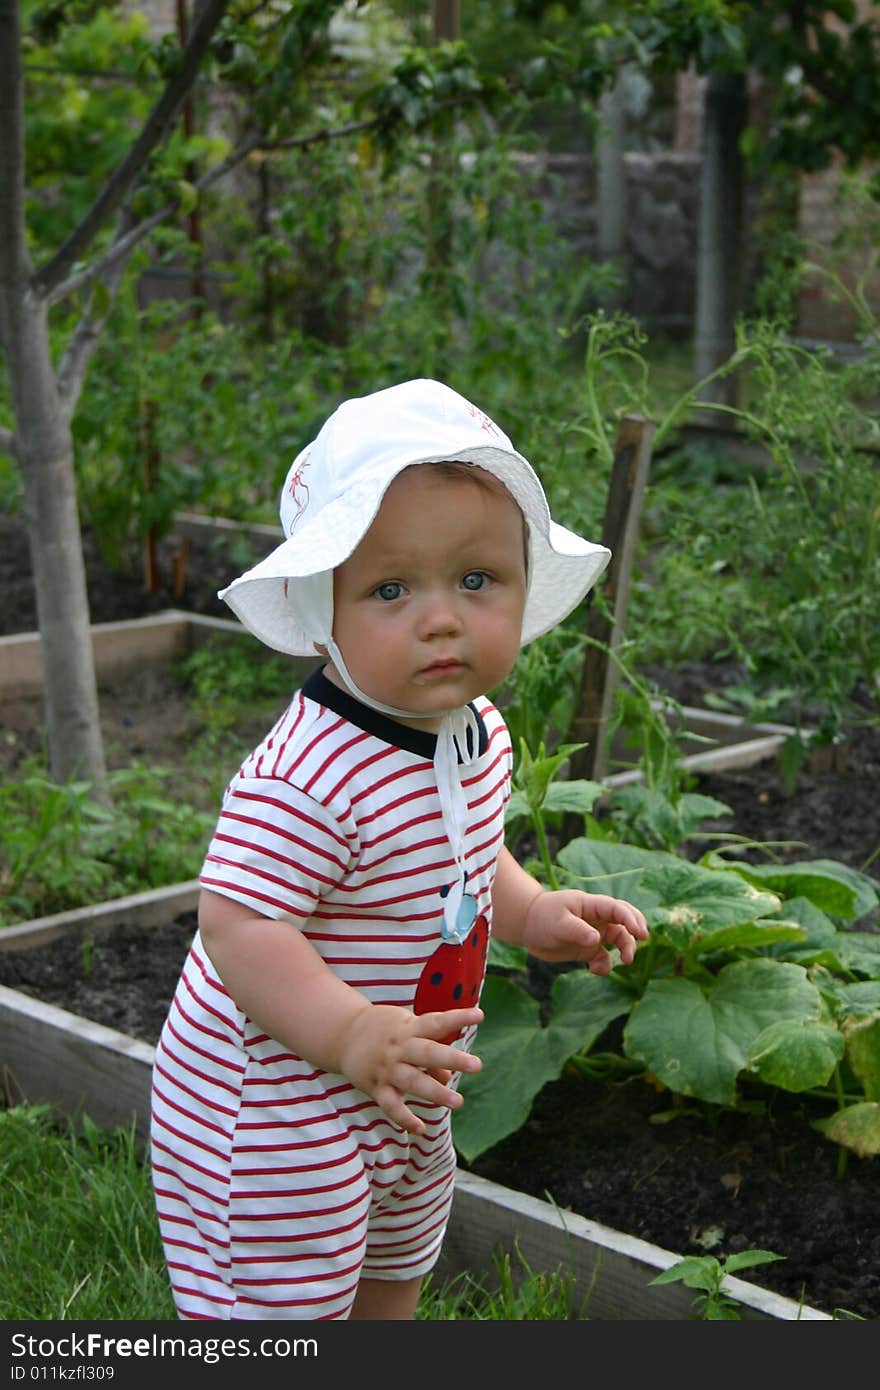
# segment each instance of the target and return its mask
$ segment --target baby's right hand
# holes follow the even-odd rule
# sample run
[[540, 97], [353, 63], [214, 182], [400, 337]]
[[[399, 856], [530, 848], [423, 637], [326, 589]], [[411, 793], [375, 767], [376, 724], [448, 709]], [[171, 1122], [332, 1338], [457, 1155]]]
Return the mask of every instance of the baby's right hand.
[[406, 1095], [454, 1109], [462, 1104], [462, 1096], [446, 1084], [454, 1072], [477, 1072], [482, 1065], [478, 1057], [438, 1040], [482, 1022], [483, 1014], [479, 1007], [415, 1015], [405, 1008], [388, 1005], [368, 1004], [356, 1012], [346, 1028], [339, 1047], [340, 1071], [357, 1087], [373, 1098], [390, 1120], [417, 1137], [425, 1132], [425, 1124], [404, 1104]]

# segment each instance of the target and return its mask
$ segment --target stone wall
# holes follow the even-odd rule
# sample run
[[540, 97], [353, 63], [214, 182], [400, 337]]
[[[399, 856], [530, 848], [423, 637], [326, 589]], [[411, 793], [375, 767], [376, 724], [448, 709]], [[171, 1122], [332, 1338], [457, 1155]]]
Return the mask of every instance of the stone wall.
[[[671, 152], [624, 154], [625, 213], [622, 258], [623, 285], [619, 306], [635, 316], [648, 328], [677, 335], [689, 332], [693, 320], [700, 161], [695, 154]], [[599, 260], [599, 240], [596, 160], [568, 153], [521, 157], [523, 174], [566, 238], [591, 259]]]
[[[624, 234], [620, 261], [623, 284], [618, 306], [636, 316], [648, 330], [684, 336], [691, 331], [694, 318], [699, 207], [703, 81], [694, 72], [680, 73], [676, 85], [674, 133], [670, 150], [626, 153], [623, 157], [625, 192]], [[594, 158], [577, 154], [549, 154], [521, 157], [522, 174], [567, 238], [590, 259], [600, 261], [597, 163]], [[800, 189], [799, 229], [819, 260], [823, 259], [821, 248], [831, 248], [847, 215], [841, 205], [838, 169], [803, 177]], [[829, 281], [814, 279], [800, 294], [797, 333], [804, 338], [850, 342], [857, 331], [857, 318]], [[175, 6], [168, 0], [138, 0], [159, 30], [176, 27]], [[843, 263], [844, 279], [853, 286], [864, 266], [864, 252]], [[880, 272], [865, 285], [867, 301], [880, 312]], [[147, 274], [144, 288], [147, 295], [168, 293], [168, 285]], [[756, 274], [755, 247], [746, 246], [743, 253], [747, 280]], [[753, 114], [760, 105], [760, 91], [752, 86]], [[220, 295], [220, 285], [206, 287], [210, 301]], [[870, 7], [872, 0], [857, 0], [860, 11]], [[745, 235], [755, 219], [747, 214]]]

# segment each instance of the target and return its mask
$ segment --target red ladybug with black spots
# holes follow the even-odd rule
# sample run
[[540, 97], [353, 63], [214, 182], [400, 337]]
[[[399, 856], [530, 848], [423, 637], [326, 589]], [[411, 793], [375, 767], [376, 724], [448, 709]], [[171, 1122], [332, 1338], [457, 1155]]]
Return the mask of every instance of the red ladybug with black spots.
[[[478, 1003], [487, 960], [489, 941], [488, 923], [485, 915], [476, 915], [476, 901], [471, 895], [465, 894], [459, 912], [459, 925], [466, 933], [459, 942], [445, 941], [439, 945], [424, 966], [416, 990], [413, 1010], [416, 1015], [474, 1006]], [[459, 1033], [454, 1033], [439, 1040], [450, 1045]]]

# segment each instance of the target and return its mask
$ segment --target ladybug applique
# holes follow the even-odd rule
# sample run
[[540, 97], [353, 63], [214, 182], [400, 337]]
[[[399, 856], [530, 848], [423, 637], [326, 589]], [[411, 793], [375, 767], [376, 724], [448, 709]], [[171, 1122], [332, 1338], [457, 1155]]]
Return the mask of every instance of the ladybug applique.
[[[423, 968], [416, 990], [413, 1011], [417, 1014], [475, 1006], [478, 1002], [486, 964], [489, 942], [488, 922], [484, 914], [476, 915], [476, 902], [470, 895], [465, 895], [461, 910], [469, 913], [472, 924], [463, 940], [457, 942], [445, 941], [438, 946]], [[439, 1040], [447, 1044], [454, 1042], [459, 1033], [453, 1033]]]

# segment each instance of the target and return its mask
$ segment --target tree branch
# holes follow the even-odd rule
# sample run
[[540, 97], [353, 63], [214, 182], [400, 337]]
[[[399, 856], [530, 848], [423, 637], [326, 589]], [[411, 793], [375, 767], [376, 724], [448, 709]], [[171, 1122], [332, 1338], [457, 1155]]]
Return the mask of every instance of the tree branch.
[[[66, 423], [70, 423], [77, 405], [90, 359], [98, 344], [105, 322], [117, 293], [127, 264], [127, 256], [121, 256], [105, 267], [100, 279], [106, 291], [99, 311], [84, 310], [61, 356], [56, 374], [56, 385], [59, 401]], [[119, 242], [125, 241], [131, 224], [131, 215], [123, 214], [117, 236]]]
[[[194, 82], [206, 50], [231, 0], [205, 0], [193, 26], [188, 41], [182, 50], [179, 70], [166, 86], [129, 151], [83, 218], [54, 256], [37, 271], [32, 280], [34, 291], [47, 297], [92, 242], [97, 233], [121, 206], [151, 154], [161, 143]], [[10, 0], [3, 0], [4, 9]]]
[[[48, 305], [57, 303], [105, 274], [109, 268], [119, 263], [124, 264], [137, 246], [159, 226], [177, 211], [178, 204], [173, 201], [135, 225], [128, 224], [125, 232], [121, 231], [105, 253], [79, 272], [56, 285], [47, 295]], [[205, 191], [255, 150], [261, 148], [260, 136], [251, 136], [230, 155], [196, 181], [193, 186], [199, 192]]]
[[[193, 184], [198, 193], [204, 192], [254, 152], [299, 149], [355, 134], [381, 125], [381, 117], [372, 117], [331, 129], [325, 129], [301, 136], [269, 141], [258, 135], [250, 136], [225, 159], [210, 169]], [[118, 237], [104, 254], [82, 270], [53, 286], [46, 295], [48, 305], [55, 304], [91, 283], [98, 277], [103, 277], [109, 268], [122, 259], [127, 260], [135, 248], [176, 211], [177, 203], [169, 203]], [[444, 108], [462, 104], [462, 99], [451, 98], [438, 103], [427, 115], [426, 120]]]
[[[21, 47], [20, 14], [18, 0], [0, 0], [0, 281], [10, 285], [29, 275], [31, 268], [24, 231], [24, 144], [23, 135], [24, 117], [23, 86], [19, 57]], [[10, 330], [3, 322], [4, 308], [0, 301], [0, 335]]]

